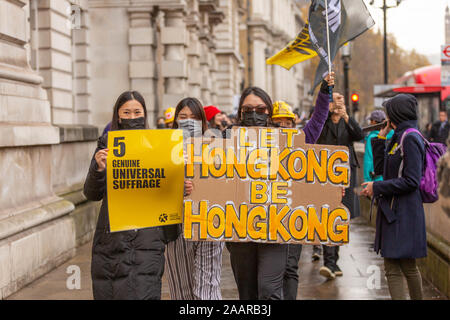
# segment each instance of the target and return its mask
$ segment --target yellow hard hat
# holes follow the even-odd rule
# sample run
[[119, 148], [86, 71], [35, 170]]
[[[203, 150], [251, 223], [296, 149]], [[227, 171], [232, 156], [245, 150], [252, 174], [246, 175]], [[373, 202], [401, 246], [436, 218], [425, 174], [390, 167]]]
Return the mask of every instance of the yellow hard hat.
[[174, 121], [175, 112], [175, 108], [171, 107], [166, 110], [164, 114], [165, 120], [165, 124], [170, 123]]
[[275, 101], [273, 105], [273, 113], [272, 118], [288, 118], [295, 119], [295, 115], [292, 111], [291, 105], [290, 107], [286, 102], [282, 101]]

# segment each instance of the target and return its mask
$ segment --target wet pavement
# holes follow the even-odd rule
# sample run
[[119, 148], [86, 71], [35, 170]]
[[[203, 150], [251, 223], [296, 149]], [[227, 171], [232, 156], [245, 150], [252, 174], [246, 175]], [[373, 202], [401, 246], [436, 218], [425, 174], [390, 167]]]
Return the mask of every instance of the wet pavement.
[[[381, 300], [390, 298], [384, 274], [383, 259], [374, 253], [371, 247], [374, 237], [374, 229], [366, 224], [363, 217], [351, 220], [350, 233], [350, 244], [340, 247], [338, 264], [343, 272], [343, 276], [338, 277], [334, 280], [327, 280], [319, 274], [319, 270], [323, 263], [322, 256], [319, 261], [312, 262], [312, 246], [303, 246], [302, 254], [299, 264], [299, 283], [297, 299], [302, 300], [314, 300], [318, 299], [337, 300]], [[23, 289], [7, 298], [11, 300], [92, 300], [92, 286], [90, 278], [90, 266], [91, 242], [77, 249], [75, 257], [51, 272], [38, 279]], [[225, 247], [223, 256], [222, 277], [221, 284], [223, 299], [239, 299], [230, 264], [229, 253]], [[448, 299], [434, 288], [431, 284], [424, 280], [424, 298], [428, 300], [443, 300]], [[72, 285], [71, 278], [74, 274], [74, 270], [79, 270], [81, 278], [80, 288], [67, 289]], [[163, 277], [162, 299], [166, 300], [170, 299], [166, 279]]]

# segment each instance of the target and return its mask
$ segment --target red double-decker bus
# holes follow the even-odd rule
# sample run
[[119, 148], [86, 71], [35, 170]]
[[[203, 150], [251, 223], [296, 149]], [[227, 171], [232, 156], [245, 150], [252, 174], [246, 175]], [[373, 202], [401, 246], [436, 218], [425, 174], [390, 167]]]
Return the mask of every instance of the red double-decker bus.
[[450, 86], [441, 86], [441, 65], [433, 65], [431, 66], [423, 67], [406, 73], [395, 81], [393, 86], [389, 89], [376, 95], [378, 97], [388, 98], [400, 93], [408, 93], [413, 94], [417, 98], [419, 106], [419, 116], [420, 114], [419, 124], [420, 128], [424, 128], [428, 123], [432, 123], [438, 120], [438, 115], [440, 110], [445, 110], [448, 112], [450, 109]]

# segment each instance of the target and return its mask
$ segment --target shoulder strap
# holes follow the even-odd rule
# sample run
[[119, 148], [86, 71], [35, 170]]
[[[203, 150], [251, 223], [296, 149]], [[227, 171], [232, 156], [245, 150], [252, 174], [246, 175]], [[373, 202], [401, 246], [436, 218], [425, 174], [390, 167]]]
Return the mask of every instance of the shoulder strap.
[[400, 140], [400, 144], [398, 145], [397, 150], [399, 147], [401, 151], [401, 155], [403, 158], [403, 142], [407, 135], [408, 134], [412, 132], [415, 132], [419, 134], [423, 141], [426, 146], [430, 146], [430, 142], [424, 137], [420, 131], [414, 128], [410, 128], [406, 130], [405, 131], [402, 135]]

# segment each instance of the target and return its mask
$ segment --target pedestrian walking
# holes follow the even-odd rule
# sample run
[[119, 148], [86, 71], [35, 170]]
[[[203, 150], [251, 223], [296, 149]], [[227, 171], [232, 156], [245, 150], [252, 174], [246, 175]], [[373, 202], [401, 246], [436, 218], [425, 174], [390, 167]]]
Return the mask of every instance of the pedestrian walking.
[[[159, 227], [110, 233], [106, 184], [106, 159], [108, 154], [107, 143], [107, 133], [99, 138], [97, 148], [94, 153], [84, 186], [84, 193], [87, 199], [93, 201], [102, 201], [101, 207], [95, 231], [92, 250], [91, 273], [94, 299], [108, 300], [113, 299], [127, 300], [132, 299], [161, 299], [161, 280], [164, 269], [164, 244], [161, 240], [161, 230]], [[120, 95], [115, 103], [111, 125], [111, 131], [119, 130], [148, 129], [146, 104], [142, 96], [137, 91], [127, 91]]]
[[[352, 219], [360, 215], [360, 206], [359, 199], [353, 191], [356, 185], [357, 177], [357, 168], [359, 165], [354, 148], [353, 142], [362, 140], [364, 137], [362, 130], [354, 118], [347, 114], [344, 97], [336, 91], [333, 95], [333, 102], [329, 105], [330, 111], [322, 132], [317, 142], [318, 144], [335, 145], [341, 145], [349, 147], [351, 174], [349, 188], [345, 189], [345, 195], [342, 202], [349, 209]], [[341, 276], [344, 274], [337, 264], [339, 257], [339, 246], [328, 246], [322, 245], [324, 265], [320, 268], [319, 273], [323, 276], [329, 279], [333, 279], [337, 276]]]
[[450, 123], [448, 120], [448, 116], [446, 111], [442, 110], [439, 113], [439, 121], [435, 122], [432, 126], [430, 132], [429, 138], [430, 142], [438, 142], [447, 145], [447, 140], [449, 136], [450, 128]]
[[[418, 111], [416, 98], [408, 94], [399, 94], [384, 103], [388, 121], [388, 126], [380, 131], [379, 136], [372, 141], [374, 159], [375, 173], [383, 175], [383, 181], [367, 182], [363, 184], [365, 188], [361, 193], [367, 196], [375, 197], [378, 203], [378, 208], [376, 220], [376, 234], [374, 248], [384, 259], [385, 273], [391, 297], [395, 300], [407, 298], [403, 282], [406, 278], [411, 299], [419, 300], [423, 297], [421, 275], [416, 263], [416, 259], [426, 257], [427, 253], [426, 231], [424, 211], [421, 194], [419, 189], [423, 170], [425, 155], [425, 147], [421, 136], [417, 132], [412, 132], [406, 135], [403, 141], [403, 157], [398, 147], [405, 131], [410, 128], [417, 128]], [[387, 148], [385, 143], [386, 137], [391, 128], [395, 129], [394, 134]]]
[[[382, 175], [375, 175], [374, 170], [373, 157], [372, 146], [371, 142], [373, 138], [377, 137], [380, 131], [381, 130], [374, 130], [369, 133], [365, 139], [365, 143], [364, 162], [363, 166], [364, 178], [364, 182], [375, 181], [382, 181]], [[371, 113], [369, 117], [370, 125], [374, 125], [379, 124], [385, 122], [386, 118], [384, 111], [380, 110], [376, 110]], [[394, 130], [391, 130], [386, 137], [388, 141], [391, 139], [394, 133]]]
[[[286, 269], [288, 250], [288, 246], [284, 244], [275, 244], [251, 242], [227, 242], [226, 246], [230, 253], [230, 260], [240, 299], [245, 300], [279, 300], [284, 299], [283, 290], [283, 281]], [[265, 91], [257, 87], [248, 87], [243, 92], [240, 99], [238, 111], [238, 121], [241, 126], [250, 127], [267, 127], [272, 125], [273, 108], [272, 99]], [[328, 81], [323, 81], [322, 86], [316, 101], [316, 111], [304, 130], [306, 143], [314, 143], [320, 134], [328, 113], [328, 85], [334, 85], [334, 73], [326, 77]]]
[[[171, 299], [176, 300], [222, 300], [220, 288], [222, 257], [224, 242], [200, 241], [187, 241], [182, 235], [181, 225], [176, 225], [177, 229], [177, 234], [169, 239], [166, 248], [166, 268]], [[177, 106], [175, 110], [173, 129], [183, 129], [183, 134], [185, 138], [192, 137], [201, 137], [207, 129], [207, 122], [204, 110], [200, 102], [194, 98], [184, 98]]]

